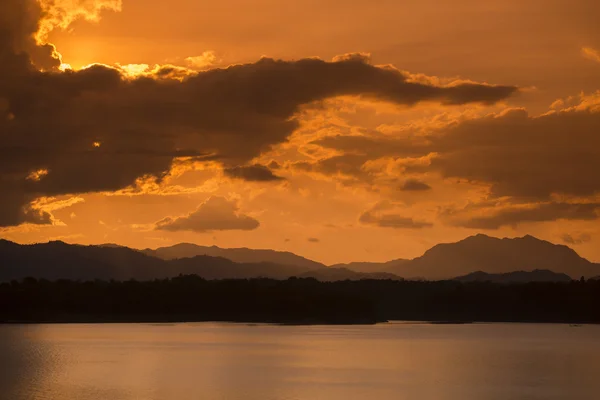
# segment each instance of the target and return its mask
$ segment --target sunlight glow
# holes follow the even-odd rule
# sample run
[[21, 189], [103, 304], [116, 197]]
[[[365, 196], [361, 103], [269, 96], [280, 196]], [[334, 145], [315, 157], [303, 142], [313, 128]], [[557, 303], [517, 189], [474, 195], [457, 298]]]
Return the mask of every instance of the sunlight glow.
[[26, 179], [32, 181], [38, 182], [46, 176], [50, 172], [46, 169], [38, 169], [40, 170], [33, 171], [28, 175]]

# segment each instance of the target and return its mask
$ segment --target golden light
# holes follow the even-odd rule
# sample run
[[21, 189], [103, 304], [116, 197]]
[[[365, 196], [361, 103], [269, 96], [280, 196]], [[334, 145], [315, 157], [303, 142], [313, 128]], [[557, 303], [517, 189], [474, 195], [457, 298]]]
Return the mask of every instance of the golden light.
[[93, 147], [97, 148], [101, 147], [101, 142], [96, 141], [94, 142], [93, 143]]
[[28, 175], [26, 179], [32, 181], [38, 182], [46, 176], [50, 172], [46, 169], [38, 169], [40, 170], [33, 171]]
[[198, 69], [205, 69], [213, 65], [217, 60], [216, 54], [212, 51], [204, 51], [201, 55], [192, 57], [188, 57], [184, 60], [192, 67]]
[[582, 54], [584, 57], [589, 59], [593, 61], [600, 62], [600, 51], [594, 49], [589, 47], [586, 47], [582, 48]]
[[118, 68], [122, 71], [123, 75], [128, 78], [134, 78], [146, 75], [150, 72], [150, 66], [147, 64], [133, 64], [123, 65], [117, 64]]

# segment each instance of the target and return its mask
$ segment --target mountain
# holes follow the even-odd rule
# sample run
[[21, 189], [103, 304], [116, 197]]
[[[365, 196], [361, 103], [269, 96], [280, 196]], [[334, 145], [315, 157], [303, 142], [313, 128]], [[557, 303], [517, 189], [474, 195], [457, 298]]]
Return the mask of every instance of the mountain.
[[421, 278], [431, 280], [448, 279], [469, 274], [475, 271], [480, 271], [491, 274], [499, 274], [517, 271], [549, 270], [553, 272], [566, 274], [578, 280], [581, 276], [592, 277], [600, 274], [600, 265], [592, 263], [581, 257], [573, 250], [567, 246], [554, 244], [528, 235], [523, 237], [515, 238], [496, 238], [479, 234], [454, 243], [438, 244], [427, 251], [421, 256], [402, 264], [393, 272], [405, 278]]
[[482, 282], [505, 283], [517, 283], [540, 282], [568, 282], [572, 280], [570, 276], [561, 273], [557, 273], [547, 270], [535, 270], [530, 272], [522, 271], [498, 274], [491, 274], [480, 271], [474, 272], [467, 275], [455, 278], [453, 279], [462, 282]]
[[334, 281], [351, 280], [353, 281], [369, 279], [384, 280], [388, 279], [393, 280], [403, 280], [401, 277], [387, 272], [376, 272], [368, 273], [358, 272], [345, 268], [339, 268], [329, 267], [306, 272], [298, 276], [301, 278], [314, 278], [323, 282]]
[[0, 282], [23, 278], [28, 276], [53, 280], [58, 279], [87, 280], [93, 279], [142, 280], [171, 277], [181, 274], [195, 274], [208, 279], [267, 277], [281, 279], [293, 276], [313, 277], [320, 280], [399, 279], [416, 279], [437, 280], [464, 277], [474, 272], [495, 275], [521, 271], [525, 273], [537, 271], [526, 278], [541, 276], [537, 270], [546, 270], [558, 274], [564, 274], [575, 279], [596, 277], [600, 275], [600, 265], [589, 262], [567, 246], [554, 244], [528, 236], [511, 239], [501, 239], [477, 234], [455, 243], [439, 244], [426, 251], [423, 255], [411, 260], [396, 260], [385, 263], [352, 263], [330, 267], [290, 253], [268, 250], [226, 249], [185, 244], [154, 250], [140, 251], [114, 245], [89, 246], [73, 245], [58, 241], [31, 245], [21, 245], [0, 239]]
[[225, 258], [201, 255], [189, 258], [180, 258], [166, 261], [170, 269], [179, 272], [176, 274], [190, 275], [194, 274], [206, 279], [245, 279], [263, 277], [277, 279], [286, 279], [293, 276], [298, 276], [309, 271], [307, 268], [291, 265], [281, 265], [267, 262], [249, 263], [237, 263]]
[[281, 265], [296, 266], [310, 269], [325, 268], [325, 265], [308, 259], [289, 252], [285, 252], [270, 250], [239, 248], [222, 248], [215, 246], [202, 246], [186, 243], [183, 243], [172, 246], [159, 248], [154, 250], [150, 249], [141, 250], [143, 253], [148, 255], [166, 260], [171, 260], [181, 258], [189, 258], [202, 255], [225, 258], [238, 263], [254, 263], [267, 262]]
[[124, 280], [132, 278], [141, 279], [152, 279], [168, 272], [166, 263], [162, 260], [149, 256], [128, 248], [122, 247], [86, 246], [68, 244], [60, 241], [54, 241], [42, 244], [22, 245], [0, 239], [0, 281], [8, 281], [14, 279], [20, 279], [28, 276], [52, 280], [59, 279], [107, 279]]
[[384, 272], [394, 274], [402, 271], [402, 267], [411, 260], [401, 259], [397, 259], [391, 261], [378, 263], [376, 262], [354, 262], [343, 264], [335, 264], [330, 266], [330, 268], [345, 268], [357, 272], [365, 273]]
[[[151, 256], [130, 248], [113, 245], [87, 246], [69, 244], [58, 241], [39, 244], [21, 245], [5, 240], [0, 240], [0, 282], [5, 281], [18, 280], [28, 277], [51, 280], [65, 279], [76, 280], [127, 280], [131, 279], [142, 280], [160, 279], [181, 275], [197, 275], [206, 279], [241, 279], [262, 277], [277, 279], [284, 279], [309, 273], [314, 270], [308, 267], [267, 262], [238, 263], [225, 258], [202, 255], [186, 258], [167, 260]], [[357, 279], [358, 273], [348, 270], [346, 274], [337, 272], [337, 278], [324, 274], [325, 280], [336, 280]], [[317, 272], [321, 270], [327, 271], [326, 267], [319, 266], [315, 271], [315, 278], [322, 279]]]
[[209, 279], [268, 277], [278, 279], [283, 279], [309, 272], [309, 268], [291, 265], [280, 265], [272, 263], [237, 263], [221, 257], [201, 256], [190, 258], [167, 260], [160, 259], [126, 247], [110, 246], [91, 246], [73, 245], [58, 241], [29, 245], [21, 245], [0, 239], [0, 281], [18, 280], [27, 277], [52, 280], [62, 279], [79, 280], [109, 279], [120, 280], [147, 280], [177, 276], [181, 274], [194, 274]]

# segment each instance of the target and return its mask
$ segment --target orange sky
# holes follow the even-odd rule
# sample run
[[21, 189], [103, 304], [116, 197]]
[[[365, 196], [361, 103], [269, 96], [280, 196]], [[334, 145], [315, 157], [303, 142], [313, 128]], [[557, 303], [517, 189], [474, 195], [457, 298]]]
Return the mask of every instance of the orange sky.
[[[74, 243], [117, 243], [139, 248], [163, 246], [183, 242], [222, 246], [285, 249], [325, 263], [414, 257], [438, 242], [453, 241], [480, 232], [495, 236], [531, 235], [571, 246], [589, 260], [600, 261], [600, 28], [597, 22], [600, 6], [596, 1], [444, 1], [277, 1], [273, 0], [201, 2], [193, 0], [84, 0], [76, 10], [69, 1], [41, 2], [45, 12], [26, 16], [15, 0], [8, 1], [0, 27], [8, 31], [9, 55], [0, 57], [6, 71], [0, 81], [0, 131], [0, 147], [5, 160], [0, 177], [8, 210], [37, 210], [35, 214], [0, 216], [0, 236], [23, 243], [58, 239]], [[64, 62], [76, 70], [94, 63], [110, 66], [76, 72], [47, 69], [43, 93], [32, 71], [22, 79], [13, 54], [29, 54], [39, 70], [38, 47], [30, 39], [42, 27], [48, 27], [48, 36], [39, 40], [54, 44]], [[178, 65], [177, 75], [159, 76], [163, 65]], [[148, 86], [139, 76], [141, 71], [157, 84]], [[222, 74], [210, 70], [238, 65]], [[335, 56], [360, 52], [351, 59]], [[284, 62], [258, 61], [263, 56]]]

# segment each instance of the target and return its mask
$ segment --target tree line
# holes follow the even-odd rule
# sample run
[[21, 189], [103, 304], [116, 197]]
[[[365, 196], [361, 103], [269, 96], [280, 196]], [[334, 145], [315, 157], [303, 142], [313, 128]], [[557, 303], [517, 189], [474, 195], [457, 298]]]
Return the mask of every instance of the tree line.
[[342, 324], [373, 323], [391, 320], [408, 320], [450, 322], [531, 322], [600, 323], [600, 281], [536, 282], [517, 284], [500, 284], [487, 282], [366, 280], [356, 281], [320, 282], [311, 278], [279, 280], [267, 279], [206, 280], [193, 275], [182, 275], [174, 278], [146, 281], [99, 281], [39, 280], [31, 278], [0, 284], [0, 322], [165, 322], [206, 321], [256, 322], [300, 324]]

